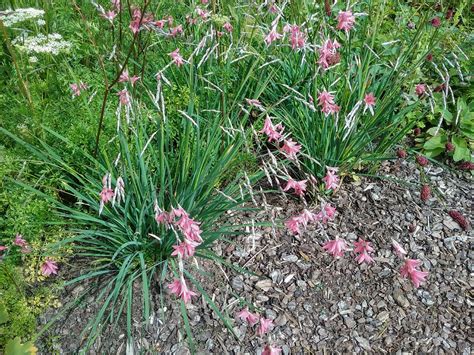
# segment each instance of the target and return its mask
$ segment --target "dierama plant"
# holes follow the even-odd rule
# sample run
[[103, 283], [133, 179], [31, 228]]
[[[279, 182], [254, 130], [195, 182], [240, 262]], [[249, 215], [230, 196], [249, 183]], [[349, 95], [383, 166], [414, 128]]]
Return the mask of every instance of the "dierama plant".
[[[63, 173], [63, 192], [73, 196], [77, 202], [74, 206], [32, 188], [50, 202], [64, 219], [74, 237], [59, 242], [56, 247], [67, 245], [74, 249], [74, 257], [83, 260], [85, 269], [79, 277], [66, 282], [66, 285], [88, 282], [90, 293], [95, 295], [95, 302], [100, 306], [96, 317], [91, 320], [84, 331], [89, 334], [87, 348], [108, 322], [117, 323], [122, 313], [126, 315], [128, 337], [132, 338], [132, 310], [140, 307], [145, 322], [151, 317], [150, 300], [153, 292], [163, 293], [167, 285], [181, 299], [183, 315], [187, 320], [185, 303], [190, 302], [192, 296], [200, 294], [228, 325], [219, 309], [207, 295], [204, 287], [192, 275], [194, 258], [204, 257], [213, 260], [219, 260], [210, 249], [215, 241], [233, 234], [238, 226], [218, 225], [219, 218], [227, 211], [237, 209], [249, 198], [250, 187], [239, 185], [243, 181], [245, 185], [255, 180], [255, 176], [228, 176], [235, 165], [244, 142], [243, 137], [236, 132], [232, 143], [226, 143], [218, 114], [210, 113], [205, 117], [189, 112], [195, 122], [184, 117], [179, 135], [171, 138], [166, 122], [160, 119], [140, 123], [118, 131], [113, 157], [105, 151], [98, 160], [83, 152], [83, 168], [79, 171], [66, 163], [60, 155], [44, 142], [40, 141], [42, 148], [38, 149], [3, 130], [2, 131], [23, 144], [41, 161]], [[135, 300], [134, 289], [139, 284], [142, 296]], [[66, 139], [48, 130], [58, 140], [70, 145]]]
[[[420, 45], [420, 38], [426, 31], [430, 37], [429, 48], [436, 40], [437, 31], [426, 19], [422, 17], [409, 41], [395, 38], [392, 43], [377, 43], [377, 34], [382, 23], [384, 11], [383, 6], [368, 5], [360, 3], [353, 8], [341, 9], [334, 8], [331, 16], [324, 16], [322, 7], [313, 10], [321, 12], [320, 16], [308, 15], [298, 30], [305, 41], [297, 41], [294, 36], [295, 26], [280, 20], [281, 33], [288, 34], [272, 43], [274, 56], [278, 58], [275, 81], [266, 93], [269, 101], [279, 103], [272, 111], [276, 119], [301, 147], [300, 162], [304, 172], [323, 179], [329, 167], [338, 167], [342, 175], [361, 166], [383, 159], [386, 151], [393, 147], [415, 123], [416, 116], [407, 117], [406, 113], [419, 104], [404, 99], [413, 89], [411, 83], [413, 74], [423, 62], [428, 50]], [[394, 46], [398, 48], [395, 55], [385, 49]]]

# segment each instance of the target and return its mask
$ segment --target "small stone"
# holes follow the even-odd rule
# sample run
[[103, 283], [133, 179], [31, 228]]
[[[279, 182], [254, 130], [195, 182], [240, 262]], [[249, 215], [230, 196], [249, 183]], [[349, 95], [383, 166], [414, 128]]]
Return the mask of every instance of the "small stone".
[[268, 279], [263, 279], [265, 280], [258, 281], [255, 285], [256, 288], [264, 291], [268, 291], [272, 286], [272, 280]]
[[360, 346], [366, 351], [371, 350], [370, 344], [368, 340], [365, 338], [359, 336], [355, 337], [355, 338]]
[[295, 255], [286, 255], [282, 257], [282, 260], [285, 261], [290, 262], [294, 262], [298, 261], [298, 257]]
[[410, 304], [407, 298], [404, 296], [399, 288], [396, 288], [393, 293], [393, 297], [396, 303], [399, 305], [404, 308], [408, 308], [410, 305]]
[[377, 320], [378, 320], [383, 323], [387, 321], [389, 318], [389, 312], [387, 311], [384, 311], [380, 312], [377, 316]]
[[236, 290], [237, 291], [242, 291], [244, 288], [244, 284], [243, 279], [241, 276], [237, 276], [233, 278], [231, 284], [232, 288]]
[[284, 315], [286, 314], [283, 314], [281, 315], [277, 318], [276, 318], [274, 323], [278, 326], [285, 326], [287, 324], [287, 320], [288, 321], [286, 316]]
[[355, 328], [356, 324], [357, 324], [353, 318], [349, 317], [345, 317], [344, 320], [345, 325], [350, 329]]

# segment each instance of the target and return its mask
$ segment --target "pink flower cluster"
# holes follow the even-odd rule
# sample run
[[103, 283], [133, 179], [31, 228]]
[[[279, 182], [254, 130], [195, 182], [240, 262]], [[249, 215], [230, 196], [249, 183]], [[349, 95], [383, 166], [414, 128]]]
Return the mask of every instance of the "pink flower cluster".
[[335, 215], [336, 209], [326, 202], [321, 209], [320, 212], [316, 213], [310, 211], [305, 208], [302, 213], [296, 216], [292, 217], [285, 222], [286, 227], [294, 234], [301, 234], [301, 228], [306, 228], [310, 222], [321, 222], [325, 224], [330, 220], [333, 220]]
[[291, 178], [289, 178], [285, 187], [282, 191], [290, 191], [288, 190], [293, 189], [295, 194], [301, 197], [303, 197], [307, 187], [307, 180], [296, 181]]
[[318, 98], [318, 106], [320, 106], [323, 113], [327, 116], [330, 114], [333, 114], [339, 112], [340, 108], [340, 106], [336, 105], [334, 101], [334, 95], [326, 91], [323, 91], [319, 93]]
[[319, 56], [318, 63], [323, 70], [327, 70], [330, 67], [340, 62], [340, 55], [337, 51], [341, 46], [336, 40], [332, 41], [331, 39], [327, 39], [322, 45], [319, 49]]
[[322, 179], [325, 183], [325, 189], [328, 190], [332, 189], [333, 190], [337, 189], [339, 185], [340, 181], [340, 180], [337, 174], [338, 168], [334, 167], [326, 167], [327, 171], [327, 172], [326, 176]]
[[183, 234], [184, 238], [178, 245], [173, 245], [174, 250], [171, 256], [179, 256], [182, 260], [193, 256], [195, 252], [195, 248], [202, 243], [202, 239], [201, 235], [202, 231], [199, 226], [200, 223], [191, 218], [187, 212], [182, 207], [174, 208], [169, 212], [162, 211], [156, 204], [155, 209], [155, 219], [158, 224], [163, 224], [166, 228], [175, 227]]
[[[41, 273], [47, 277], [53, 274], [57, 275], [58, 270], [57, 262], [52, 259], [47, 257], [41, 266]], [[17, 234], [11, 243], [13, 246], [20, 247], [21, 253], [25, 254], [31, 252], [31, 248], [27, 241], [23, 237], [21, 234]], [[0, 245], [0, 252], [11, 250], [8, 246]], [[1, 255], [0, 260], [6, 255]]]
[[[264, 126], [260, 133], [264, 133], [269, 138], [268, 141], [270, 142], [274, 141], [278, 143], [282, 140], [283, 136], [284, 126], [280, 123], [274, 126], [271, 120], [268, 115], [264, 122]], [[290, 138], [284, 140], [282, 146], [280, 150], [288, 159], [293, 160], [297, 160], [297, 154], [301, 151], [301, 146]]]
[[337, 18], [338, 22], [336, 29], [343, 30], [347, 33], [352, 29], [355, 23], [355, 17], [350, 10], [348, 11], [340, 11]]
[[[374, 250], [370, 242], [366, 241], [359, 237], [359, 241], [354, 242], [354, 252], [357, 254], [355, 259], [359, 264], [364, 263], [371, 263], [374, 261], [370, 254], [372, 254]], [[348, 250], [348, 246], [346, 240], [339, 238], [335, 238], [337, 239], [327, 241], [323, 245], [323, 249], [325, 250], [335, 258], [339, 258], [343, 256], [344, 252]]]
[[261, 336], [269, 332], [273, 326], [273, 322], [271, 319], [267, 319], [263, 317], [261, 317], [257, 314], [256, 313], [252, 313], [247, 309], [249, 308], [246, 308], [237, 313], [237, 317], [246, 322], [251, 326], [253, 326], [258, 323], [257, 334]]
[[84, 82], [81, 82], [77, 83], [72, 83], [69, 85], [71, 90], [73, 94], [72, 98], [80, 96], [82, 91], [87, 89], [88, 88], [87, 84], [83, 83]]
[[286, 25], [284, 29], [284, 32], [289, 32], [290, 36], [290, 43], [293, 50], [304, 48], [306, 40], [306, 35], [302, 30], [301, 32], [300, 26], [294, 25]]
[[121, 203], [122, 199], [124, 202], [125, 194], [125, 185], [123, 179], [120, 177], [117, 178], [115, 191], [112, 189], [111, 182], [111, 177], [110, 173], [105, 173], [107, 174], [103, 176], [102, 181], [103, 188], [99, 194], [100, 198], [99, 215], [101, 215], [104, 207], [107, 203], [111, 201], [115, 204], [115, 202]]
[[181, 56], [179, 52], [180, 52], [179, 48], [176, 49], [176, 50], [170, 53], [169, 54], [172, 59], [174, 64], [178, 67], [179, 67], [184, 64], [184, 60], [182, 56]]
[[[397, 241], [392, 240], [392, 244], [395, 254], [404, 260], [404, 264], [400, 270], [400, 275], [404, 278], [410, 278], [415, 287], [418, 288], [422, 282], [424, 282], [429, 273], [418, 269], [421, 264], [421, 261], [412, 259], [405, 259], [406, 251]], [[371, 255], [375, 251], [371, 243], [359, 237], [359, 241], [354, 242], [354, 252], [356, 256], [355, 260], [360, 264], [365, 263], [369, 264], [375, 262]], [[335, 258], [339, 258], [343, 256], [344, 252], [348, 250], [348, 246], [345, 240], [337, 237], [336, 239], [327, 241], [323, 245], [323, 249], [325, 250]]]
[[177, 297], [181, 297], [184, 302], [187, 303], [190, 301], [193, 296], [197, 296], [197, 294], [188, 288], [184, 278], [182, 274], [179, 279], [175, 279], [173, 282], [168, 285], [168, 288], [173, 295], [174, 293]]
[[154, 19], [153, 14], [150, 13], [142, 14], [142, 12], [139, 8], [135, 8], [132, 12], [132, 19], [130, 23], [129, 27], [133, 34], [136, 35], [140, 30], [148, 25], [153, 25], [154, 23]]
[[130, 77], [128, 71], [129, 70], [124, 69], [120, 75], [119, 80], [117, 80], [121, 83], [126, 82], [130, 82], [133, 87], [137, 81], [141, 78], [135, 75]]

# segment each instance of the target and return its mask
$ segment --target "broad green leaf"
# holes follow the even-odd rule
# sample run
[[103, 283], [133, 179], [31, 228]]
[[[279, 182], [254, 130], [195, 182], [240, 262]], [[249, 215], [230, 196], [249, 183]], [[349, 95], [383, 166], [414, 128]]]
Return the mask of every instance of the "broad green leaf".
[[430, 151], [441, 148], [443, 150], [447, 141], [447, 137], [444, 135], [438, 135], [431, 138], [427, 141], [425, 143], [423, 146], [424, 149]]
[[24, 344], [22, 344], [20, 339], [21, 338], [17, 337], [15, 339], [11, 340], [8, 341], [5, 348], [5, 355], [34, 355], [37, 353], [37, 349], [32, 342], [28, 342]]
[[5, 306], [6, 305], [0, 304], [0, 324], [3, 324], [9, 321], [10, 318]]

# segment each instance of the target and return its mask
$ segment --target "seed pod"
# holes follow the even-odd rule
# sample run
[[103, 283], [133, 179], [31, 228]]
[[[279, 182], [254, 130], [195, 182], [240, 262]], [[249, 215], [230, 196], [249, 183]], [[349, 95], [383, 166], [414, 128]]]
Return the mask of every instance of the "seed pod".
[[418, 127], [416, 127], [413, 132], [415, 136], [419, 136], [421, 133], [421, 129]]
[[419, 154], [416, 158], [417, 163], [421, 166], [423, 167], [427, 165], [428, 163], [428, 159], [425, 157], [420, 155]]
[[466, 162], [463, 162], [458, 166], [460, 170], [468, 170], [466, 171], [474, 170], [474, 162], [464, 161]]
[[448, 141], [445, 145], [445, 148], [446, 152], [453, 152], [455, 149], [455, 147], [453, 143], [449, 142]]
[[454, 221], [456, 221], [463, 230], [468, 230], [469, 228], [469, 223], [465, 217], [458, 211], [454, 210], [452, 210], [448, 212], [448, 213]]
[[404, 150], [400, 148], [397, 150], [397, 154], [398, 158], [403, 159], [407, 157], [407, 152]]
[[423, 202], [426, 202], [431, 196], [431, 191], [429, 185], [425, 184], [421, 187], [420, 197]]

